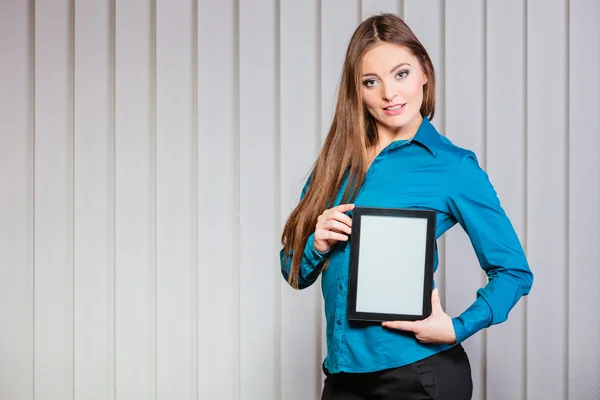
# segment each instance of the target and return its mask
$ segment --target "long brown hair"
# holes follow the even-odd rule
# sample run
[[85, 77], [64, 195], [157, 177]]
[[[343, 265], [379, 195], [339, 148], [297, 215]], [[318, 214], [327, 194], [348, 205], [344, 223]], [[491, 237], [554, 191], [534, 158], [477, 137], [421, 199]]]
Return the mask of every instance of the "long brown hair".
[[435, 102], [435, 78], [433, 65], [424, 47], [403, 20], [394, 14], [382, 14], [368, 18], [359, 25], [349, 43], [345, 58], [334, 117], [326, 139], [312, 171], [310, 184], [304, 196], [291, 214], [286, 223], [281, 238], [285, 255], [292, 253], [290, 270], [288, 281], [292, 287], [298, 288], [299, 268], [308, 237], [314, 232], [318, 217], [327, 207], [332, 207], [345, 178], [347, 178], [347, 184], [341, 200], [342, 204], [353, 201], [364, 180], [368, 163], [368, 149], [377, 143], [378, 135], [374, 119], [363, 105], [360, 77], [362, 70], [362, 60], [367, 51], [383, 41], [405, 47], [418, 59], [423, 70], [427, 77], [427, 82], [424, 86], [424, 95], [420, 113], [432, 120], [434, 114]]

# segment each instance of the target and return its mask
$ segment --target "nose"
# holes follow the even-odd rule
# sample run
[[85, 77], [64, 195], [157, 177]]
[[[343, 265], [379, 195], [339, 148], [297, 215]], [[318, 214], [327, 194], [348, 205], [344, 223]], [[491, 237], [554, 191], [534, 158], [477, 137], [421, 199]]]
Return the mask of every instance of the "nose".
[[382, 99], [387, 102], [391, 102], [398, 94], [398, 89], [391, 84], [383, 84], [381, 85], [382, 89]]

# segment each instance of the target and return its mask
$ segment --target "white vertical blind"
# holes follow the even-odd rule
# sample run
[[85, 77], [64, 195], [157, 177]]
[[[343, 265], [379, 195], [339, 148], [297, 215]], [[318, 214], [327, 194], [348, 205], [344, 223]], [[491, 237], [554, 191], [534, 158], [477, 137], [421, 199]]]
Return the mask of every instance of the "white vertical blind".
[[[568, 165], [568, 220], [569, 228], [567, 269], [568, 273], [567, 301], [568, 307], [567, 353], [568, 395], [574, 399], [591, 399], [600, 396], [600, 334], [600, 314], [594, 310], [600, 302], [600, 293], [597, 289], [600, 278], [600, 227], [600, 158], [597, 153], [600, 148], [600, 115], [597, 110], [600, 103], [600, 79], [597, 71], [600, 64], [600, 26], [596, 22], [600, 16], [600, 2], [581, 0], [569, 0], [569, 41], [569, 76]], [[596, 45], [586, 45], [595, 39]]]
[[[282, 2], [280, 12], [280, 89], [280, 198], [281, 204], [280, 233], [287, 218], [297, 203], [321, 143], [319, 111], [320, 107], [320, 46], [319, 1], [314, 0], [299, 2]], [[321, 339], [321, 295], [319, 282], [300, 292], [292, 290], [282, 278], [278, 278], [281, 286], [280, 321], [281, 399], [298, 400], [317, 398], [321, 390]]]
[[238, 261], [240, 288], [240, 399], [247, 400], [258, 398], [281, 398], [280, 316], [281, 312], [280, 277], [277, 270], [278, 260], [278, 234], [280, 227], [280, 167], [281, 163], [280, 146], [280, 95], [279, 6], [274, 0], [259, 0], [250, 2], [240, 2], [239, 17], [239, 170], [240, 175], [239, 194], [240, 257]]
[[568, 12], [566, 0], [528, 1], [527, 6], [527, 91], [526, 95], [527, 123], [527, 243], [529, 260], [532, 266], [536, 266], [536, 295], [527, 300], [527, 398], [565, 398], [567, 394], [567, 339], [568, 335], [567, 302], [568, 275], [567, 270], [569, 226], [568, 221], [568, 146], [567, 135], [569, 114], [568, 77]]
[[115, 101], [115, 139], [115, 200], [115, 289], [115, 399], [122, 400], [134, 398], [155, 399], [156, 392], [156, 243], [155, 118], [155, 39], [154, 4], [141, 0], [116, 2], [115, 19], [115, 81], [114, 85]]
[[34, 397], [39, 400], [63, 399], [68, 400], [74, 397], [74, 214], [74, 55], [74, 5], [71, 0], [55, 1], [44, 1], [35, 3], [34, 102], [34, 222], [34, 372], [33, 377]]
[[163, 1], [156, 2], [156, 214], [156, 308], [157, 330], [156, 344], [157, 358], [157, 398], [161, 400], [176, 398], [192, 398], [196, 396], [197, 378], [196, 364], [197, 360], [197, 303], [196, 216], [197, 202], [196, 155], [195, 56], [195, 9], [192, 0]]
[[[0, 7], [0, 325], [0, 363], [0, 400], [67, 399], [319, 399], [322, 386], [321, 360], [326, 351], [320, 282], [296, 292], [283, 281], [279, 269], [279, 239], [284, 223], [294, 207], [332, 120], [346, 46], [360, 20], [383, 11], [401, 14], [427, 48], [436, 68], [438, 101], [434, 125], [453, 142], [473, 150], [488, 173], [527, 252], [536, 279], [530, 296], [515, 307], [507, 322], [477, 334], [465, 342], [473, 366], [474, 399], [600, 399], [600, 318], [595, 308], [598, 303], [600, 222], [600, 121], [596, 110], [600, 107], [600, 5], [588, 0], [478, 2], [431, 0], [240, 1], [176, 0], [33, 1], [3, 0]], [[440, 266], [435, 278], [448, 314], [459, 315], [475, 298], [475, 290], [486, 283], [466, 234], [457, 226], [439, 241]]]
[[[467, 0], [456, 0], [451, 8], [446, 4], [445, 17], [445, 39], [446, 47], [445, 64], [437, 68], [443, 68], [446, 78], [445, 105], [446, 109], [445, 134], [456, 145], [470, 149], [475, 153], [481, 166], [486, 167], [485, 129], [486, 123], [485, 82], [486, 82], [485, 67], [486, 45], [485, 38], [485, 2], [474, 3]], [[481, 270], [469, 239], [461, 227], [458, 225], [446, 234], [446, 312], [453, 316], [458, 315], [470, 306], [475, 299], [475, 292], [485, 283], [484, 274]], [[485, 343], [486, 331], [472, 337], [463, 344], [470, 358], [474, 389], [472, 398], [483, 398], [485, 391], [485, 375], [486, 363]]]
[[239, 344], [240, 337], [239, 224], [239, 127], [237, 115], [239, 111], [238, 20], [239, 11], [234, 0], [221, 1], [218, 8], [213, 7], [214, 1], [202, 0], [198, 5], [197, 117], [198, 125], [197, 146], [198, 168], [197, 176], [198, 192], [197, 200], [198, 232], [198, 399], [237, 399], [240, 393]]
[[[526, 97], [525, 68], [526, 67], [525, 4], [524, 0], [512, 0], [501, 2], [488, 2], [486, 10], [486, 95], [485, 99], [486, 109], [486, 164], [487, 170], [501, 200], [506, 213], [510, 218], [523, 246], [527, 250], [525, 221], [526, 213], [526, 109], [525, 105]], [[525, 306], [527, 298], [515, 306], [506, 322], [487, 331], [487, 349], [486, 392], [488, 400], [497, 399], [525, 399], [525, 357], [526, 343]], [[538, 268], [532, 265], [536, 273]], [[505, 28], [512, 25], [512, 29]]]
[[34, 307], [34, 231], [33, 227], [34, 209], [34, 175], [33, 130], [34, 126], [33, 43], [33, 11], [32, 2], [15, 2], [8, 7], [0, 7], [0, 112], [0, 211], [0, 280], [0, 343], [0, 398], [16, 399], [33, 397], [34, 351], [33, 347]]
[[81, 1], [75, 6], [74, 67], [74, 191], [74, 278], [73, 289], [74, 325], [74, 398], [105, 399], [114, 395], [114, 186], [113, 69], [113, 5], [108, 1]]

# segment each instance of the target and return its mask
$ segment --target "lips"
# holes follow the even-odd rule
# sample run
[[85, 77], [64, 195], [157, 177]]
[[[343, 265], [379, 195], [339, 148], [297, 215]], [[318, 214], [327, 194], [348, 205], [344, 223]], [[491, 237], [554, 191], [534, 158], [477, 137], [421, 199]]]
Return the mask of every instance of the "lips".
[[389, 116], [393, 116], [401, 114], [404, 110], [406, 103], [402, 104], [396, 104], [385, 107], [383, 110], [384, 113]]
[[384, 110], [392, 111], [396, 111], [402, 108], [405, 104], [405, 103], [403, 104], [397, 104], [389, 106], [384, 108]]

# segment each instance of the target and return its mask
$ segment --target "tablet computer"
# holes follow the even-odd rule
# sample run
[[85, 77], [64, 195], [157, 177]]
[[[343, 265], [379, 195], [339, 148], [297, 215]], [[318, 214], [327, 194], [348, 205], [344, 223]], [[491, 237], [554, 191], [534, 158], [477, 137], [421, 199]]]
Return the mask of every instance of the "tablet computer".
[[354, 207], [352, 219], [352, 231], [350, 240], [351, 252], [349, 279], [348, 308], [347, 316], [349, 320], [380, 322], [384, 321], [407, 320], [411, 321], [425, 319], [431, 314], [431, 298], [433, 282], [433, 260], [435, 241], [436, 212], [432, 210], [388, 208]]

